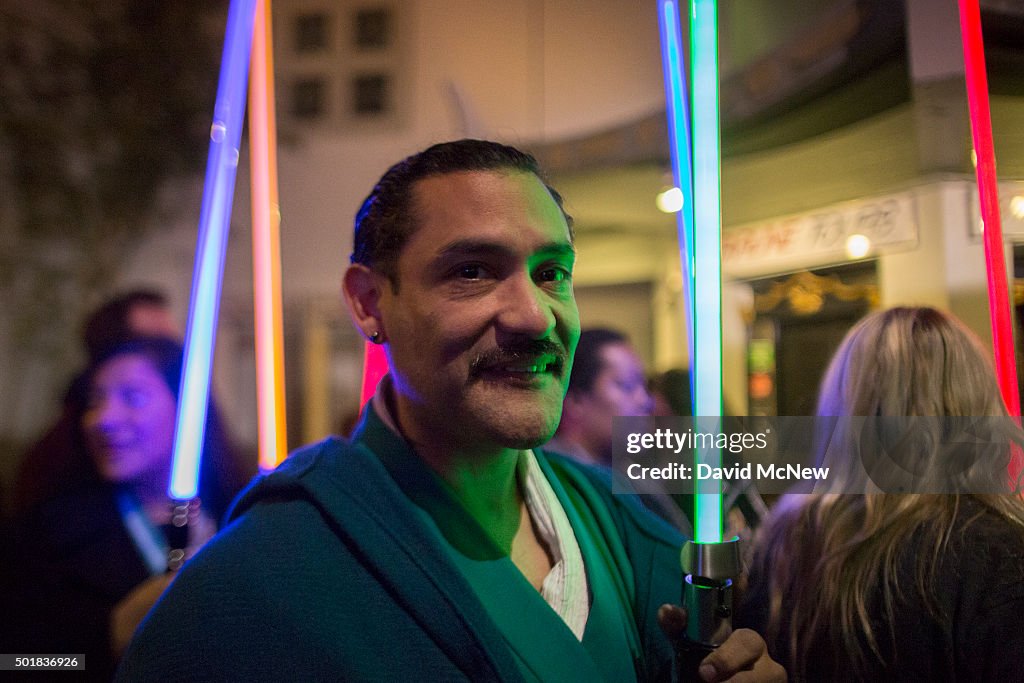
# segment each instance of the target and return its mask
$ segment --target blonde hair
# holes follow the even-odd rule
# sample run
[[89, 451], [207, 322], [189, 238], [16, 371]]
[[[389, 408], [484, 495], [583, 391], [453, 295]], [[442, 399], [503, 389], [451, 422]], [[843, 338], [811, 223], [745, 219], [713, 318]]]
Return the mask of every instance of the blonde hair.
[[[878, 625], [892, 622], [897, 600], [908, 590], [898, 579], [901, 567], [913, 566], [913, 588], [935, 618], [947, 622], [953, 615], [942, 614], [929, 591], [935, 566], [955, 533], [964, 529], [985, 512], [976, 512], [968, 520], [962, 509], [964, 495], [969, 495], [985, 509], [1017, 526], [1024, 544], [1024, 504], [1016, 496], [993, 494], [847, 494], [830, 492], [783, 497], [755, 541], [752, 575], [768, 582], [768, 623], [765, 635], [770, 642], [782, 643], [794, 680], [803, 680], [816, 652], [835, 658], [837, 669], [862, 677], [872, 663], [885, 665], [883, 651], [894, 646], [895, 633]], [[957, 319], [931, 308], [894, 308], [867, 316], [847, 334], [822, 380], [817, 412], [821, 416], [1006, 416], [991, 364], [978, 339]], [[849, 433], [834, 435], [829, 451], [841, 454], [853, 450]], [[1005, 476], [1006, 456], [986, 463], [984, 477]], [[889, 638], [889, 647], [883, 648], [883, 637]], [[1019, 441], [1019, 429], [1010, 437]]]

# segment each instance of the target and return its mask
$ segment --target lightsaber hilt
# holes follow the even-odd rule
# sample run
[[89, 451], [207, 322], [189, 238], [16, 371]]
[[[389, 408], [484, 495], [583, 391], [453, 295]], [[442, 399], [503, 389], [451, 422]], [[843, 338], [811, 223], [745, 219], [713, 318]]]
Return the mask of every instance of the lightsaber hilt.
[[198, 517], [200, 506], [200, 498], [193, 498], [182, 500], [170, 500], [171, 514], [169, 523], [161, 527], [168, 545], [167, 571], [176, 571], [181, 568], [187, 558], [187, 551], [190, 538], [190, 528]]
[[697, 673], [701, 661], [724, 641], [731, 631], [733, 609], [732, 598], [734, 581], [740, 572], [739, 538], [735, 537], [727, 541], [706, 543], [688, 541], [683, 547], [681, 554], [681, 563], [684, 575], [682, 586], [682, 604], [687, 610], [687, 625], [684, 639], [679, 640], [676, 647], [676, 664], [677, 680], [681, 683], [699, 680]]

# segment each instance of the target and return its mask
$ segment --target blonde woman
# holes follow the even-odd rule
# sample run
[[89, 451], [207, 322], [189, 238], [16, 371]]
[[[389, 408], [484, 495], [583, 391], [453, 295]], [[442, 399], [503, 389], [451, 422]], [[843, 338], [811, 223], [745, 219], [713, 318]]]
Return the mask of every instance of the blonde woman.
[[[1011, 494], [1006, 475], [1010, 439], [1019, 440], [1019, 429], [985, 451], [989, 456], [956, 465], [963, 493], [882, 493], [866, 475], [858, 457], [855, 430], [838, 429], [828, 445], [827, 459], [842, 470], [832, 492], [785, 496], [756, 537], [748, 595], [736, 622], [764, 633], [773, 657], [785, 666], [793, 681], [1024, 681], [1024, 502]], [[964, 325], [949, 315], [930, 308], [897, 308], [869, 315], [849, 332], [833, 359], [821, 386], [818, 416], [902, 417], [906, 416], [973, 417], [1006, 415], [991, 365], [981, 344]], [[927, 461], [932, 440], [924, 432], [913, 442], [899, 444]], [[863, 485], [861, 494], [840, 493], [853, 484]], [[993, 481], [1005, 482], [1002, 493], [994, 493]], [[942, 451], [930, 464], [939, 467]]]

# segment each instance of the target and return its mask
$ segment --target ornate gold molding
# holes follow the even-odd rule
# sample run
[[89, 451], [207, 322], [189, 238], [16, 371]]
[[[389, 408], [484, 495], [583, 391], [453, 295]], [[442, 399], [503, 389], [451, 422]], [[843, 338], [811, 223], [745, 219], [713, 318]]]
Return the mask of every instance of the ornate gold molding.
[[1013, 302], [1014, 306], [1018, 306], [1024, 304], [1024, 280], [1020, 279], [1015, 279], [1013, 282], [1012, 292], [1013, 296]]
[[792, 311], [798, 315], [812, 315], [819, 312], [824, 305], [826, 296], [830, 295], [842, 301], [865, 300], [871, 308], [877, 308], [880, 299], [877, 284], [865, 284], [851, 285], [843, 283], [836, 275], [819, 276], [807, 271], [800, 271], [783, 281], [775, 282], [764, 294], [755, 294], [755, 306], [758, 313], [767, 313], [772, 311], [784, 301], [788, 302]]

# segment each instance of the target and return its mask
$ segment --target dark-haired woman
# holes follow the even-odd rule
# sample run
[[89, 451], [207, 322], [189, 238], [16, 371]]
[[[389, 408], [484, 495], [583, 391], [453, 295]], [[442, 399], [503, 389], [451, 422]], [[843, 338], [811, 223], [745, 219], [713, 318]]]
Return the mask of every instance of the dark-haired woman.
[[[4, 590], [3, 650], [8, 652], [85, 655], [86, 674], [94, 680], [110, 680], [118, 658], [139, 622], [174, 576], [167, 572], [171, 510], [166, 491], [170, 474], [183, 350], [175, 341], [159, 338], [138, 338], [116, 345], [100, 355], [87, 372], [88, 399], [78, 422], [78, 461], [70, 471], [87, 474], [61, 483], [59, 473], [53, 473], [55, 495], [14, 521], [7, 546], [11, 554], [4, 571], [10, 574]], [[186, 554], [193, 552], [216, 532], [216, 524], [227, 504], [244, 482], [244, 475], [211, 404], [203, 449], [199, 508], [192, 513], [185, 540]]]

